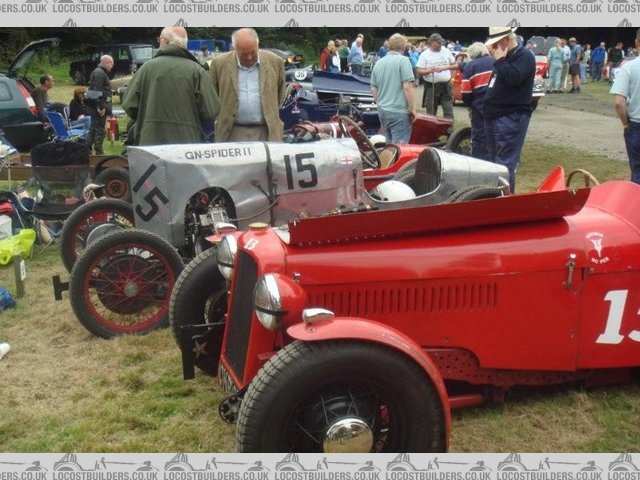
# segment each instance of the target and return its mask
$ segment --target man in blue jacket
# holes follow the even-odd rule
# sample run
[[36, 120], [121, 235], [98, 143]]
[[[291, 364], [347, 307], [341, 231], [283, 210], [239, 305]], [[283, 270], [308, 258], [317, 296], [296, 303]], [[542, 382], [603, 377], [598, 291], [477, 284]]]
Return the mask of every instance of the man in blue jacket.
[[606, 60], [607, 53], [605, 47], [605, 42], [601, 42], [599, 46], [593, 49], [591, 54], [592, 74], [592, 81], [601, 81], [602, 69]]
[[467, 50], [467, 54], [471, 60], [465, 65], [463, 73], [463, 78], [461, 87], [462, 99], [464, 103], [470, 109], [472, 134], [471, 133], [472, 157], [487, 160], [488, 158], [487, 144], [484, 128], [485, 130], [484, 107], [485, 97], [488, 85], [492, 77], [494, 60], [488, 53], [486, 46], [480, 42], [474, 42]]
[[536, 67], [535, 58], [530, 51], [519, 45], [515, 33], [516, 28], [508, 27], [490, 27], [488, 40], [484, 43], [495, 60], [492, 76], [487, 87], [484, 106], [485, 130], [489, 160], [498, 164], [505, 165], [509, 171], [511, 192], [515, 191], [515, 176], [532, 111], [531, 100]]

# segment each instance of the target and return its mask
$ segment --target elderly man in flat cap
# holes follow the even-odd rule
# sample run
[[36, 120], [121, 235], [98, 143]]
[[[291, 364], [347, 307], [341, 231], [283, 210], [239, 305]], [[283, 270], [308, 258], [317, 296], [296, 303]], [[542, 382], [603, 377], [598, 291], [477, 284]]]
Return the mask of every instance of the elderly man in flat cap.
[[509, 171], [511, 192], [515, 191], [515, 176], [532, 111], [532, 93], [536, 67], [535, 58], [526, 48], [519, 46], [515, 33], [516, 28], [508, 27], [489, 27], [489, 37], [485, 44], [495, 60], [492, 76], [488, 85], [484, 104], [485, 131], [489, 160], [498, 164], [505, 165]]
[[445, 42], [441, 35], [437, 33], [433, 33], [428, 40], [428, 47], [419, 56], [416, 70], [417, 74], [422, 75], [424, 80], [424, 87], [422, 104], [428, 114], [436, 115], [438, 106], [442, 106], [443, 116], [449, 118], [453, 118], [453, 100], [451, 80], [451, 71], [458, 69], [454, 56], [448, 48], [442, 44]]

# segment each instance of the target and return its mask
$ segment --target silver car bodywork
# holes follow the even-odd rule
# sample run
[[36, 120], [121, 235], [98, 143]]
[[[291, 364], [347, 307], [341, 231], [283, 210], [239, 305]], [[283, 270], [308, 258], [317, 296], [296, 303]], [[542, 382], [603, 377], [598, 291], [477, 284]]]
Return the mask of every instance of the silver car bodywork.
[[158, 234], [179, 248], [185, 245], [185, 210], [194, 195], [203, 190], [215, 189], [232, 201], [231, 209], [227, 204], [227, 214], [235, 220], [239, 229], [245, 229], [249, 223], [259, 221], [275, 225], [281, 225], [296, 218], [367, 209], [389, 209], [439, 203], [461, 188], [478, 184], [497, 186], [508, 179], [507, 169], [499, 165], [427, 147], [416, 161], [404, 168], [415, 169], [416, 189], [420, 189], [416, 198], [399, 202], [384, 202], [372, 198], [365, 189], [365, 176], [376, 171], [364, 171], [360, 152], [352, 138], [293, 144], [252, 142], [217, 144], [196, 144], [138, 147], [129, 147], [128, 154], [136, 227]]

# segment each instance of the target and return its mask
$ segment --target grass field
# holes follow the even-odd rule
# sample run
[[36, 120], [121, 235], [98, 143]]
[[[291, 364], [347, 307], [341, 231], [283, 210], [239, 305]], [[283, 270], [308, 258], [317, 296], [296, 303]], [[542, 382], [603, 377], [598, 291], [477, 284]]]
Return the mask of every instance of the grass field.
[[[63, 301], [54, 301], [50, 276], [57, 274], [68, 277], [59, 259], [58, 245], [45, 249], [36, 245], [34, 257], [27, 260], [27, 295], [19, 300], [17, 308], [0, 313], [0, 339], [10, 342], [13, 350], [0, 361], [2, 404], [0, 415], [0, 452], [68, 452], [73, 451], [116, 452], [213, 452], [234, 450], [234, 428], [219, 419], [216, 408], [223, 395], [215, 380], [199, 374], [193, 381], [183, 382], [179, 352], [168, 329], [142, 337], [124, 337], [108, 341], [93, 337], [75, 319], [65, 293]], [[504, 404], [484, 406], [454, 413], [452, 451], [500, 452], [523, 451], [539, 452], [564, 451], [596, 452], [637, 451], [640, 446], [640, 385], [635, 384], [591, 390], [571, 388], [514, 391]], [[579, 167], [588, 169], [601, 180], [629, 178], [628, 164], [583, 152], [528, 142], [525, 147], [518, 178], [520, 192], [532, 191], [555, 165], [563, 165], [567, 171]], [[60, 78], [51, 94], [53, 99], [67, 102], [74, 87]], [[0, 267], [0, 284], [14, 291], [13, 266]]]

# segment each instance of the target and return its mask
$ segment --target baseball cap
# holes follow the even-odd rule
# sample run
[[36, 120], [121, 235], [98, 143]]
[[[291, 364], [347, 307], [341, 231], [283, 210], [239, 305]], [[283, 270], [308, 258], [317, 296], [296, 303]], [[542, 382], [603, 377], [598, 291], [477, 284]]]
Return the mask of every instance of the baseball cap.
[[444, 43], [444, 40], [442, 36], [438, 33], [435, 33], [431, 34], [428, 40], [428, 42], [429, 44], [433, 42]]

